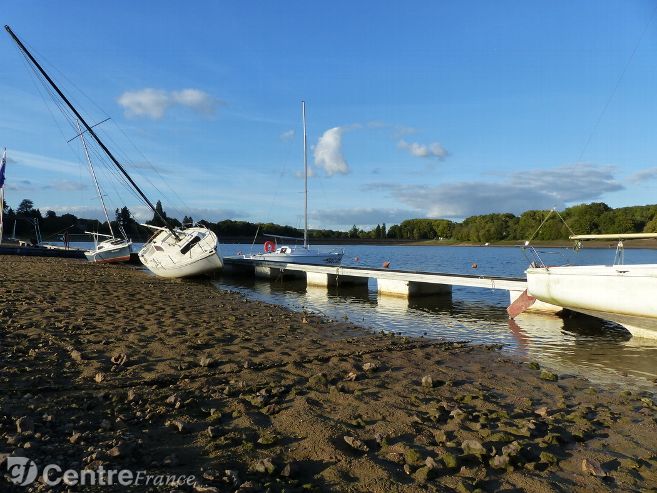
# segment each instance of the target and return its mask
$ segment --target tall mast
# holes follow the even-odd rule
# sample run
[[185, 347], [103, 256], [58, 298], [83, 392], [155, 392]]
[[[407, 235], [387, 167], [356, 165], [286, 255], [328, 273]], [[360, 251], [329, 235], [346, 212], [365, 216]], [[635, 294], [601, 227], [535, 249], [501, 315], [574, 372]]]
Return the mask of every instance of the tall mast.
[[107, 210], [106, 206], [94, 169], [84, 137], [82, 130], [78, 121], [76, 121], [76, 125], [78, 129], [88, 165], [92, 178], [94, 182], [97, 193], [105, 216], [107, 221], [111, 236], [114, 237], [114, 233], [112, 228], [110, 219]]
[[0, 245], [2, 241], [4, 229], [4, 187], [6, 160], [6, 148], [4, 148], [2, 159], [0, 162]]
[[93, 138], [138, 193], [145, 202], [148, 205], [164, 224], [167, 229], [178, 239], [178, 236], [165, 219], [157, 210], [119, 162], [101, 140], [91, 127], [67, 98], [45, 71], [8, 25], [4, 25], [6, 30], [20, 49], [28, 58], [55, 91], [83, 125], [86, 130]]
[[303, 132], [304, 163], [304, 248], [308, 248], [308, 176], [307, 153], [307, 141], [306, 122], [305, 105], [305, 101], [302, 101], [302, 110]]

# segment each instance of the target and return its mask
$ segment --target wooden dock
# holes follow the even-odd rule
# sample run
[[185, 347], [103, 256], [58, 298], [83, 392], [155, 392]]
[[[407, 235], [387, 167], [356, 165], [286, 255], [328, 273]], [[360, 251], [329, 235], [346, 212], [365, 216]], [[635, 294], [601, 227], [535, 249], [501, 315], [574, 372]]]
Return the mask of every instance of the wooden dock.
[[[366, 267], [314, 265], [308, 264], [292, 264], [234, 257], [224, 257], [224, 271], [229, 274], [251, 275], [262, 278], [277, 279], [288, 277], [305, 278], [308, 285], [325, 287], [345, 285], [367, 285], [370, 279], [375, 279], [378, 293], [382, 295], [410, 298], [418, 296], [451, 295], [453, 286], [509, 291], [510, 304], [525, 292], [527, 286], [526, 279], [522, 278], [413, 271]], [[537, 301], [531, 311], [554, 312], [561, 309]]]

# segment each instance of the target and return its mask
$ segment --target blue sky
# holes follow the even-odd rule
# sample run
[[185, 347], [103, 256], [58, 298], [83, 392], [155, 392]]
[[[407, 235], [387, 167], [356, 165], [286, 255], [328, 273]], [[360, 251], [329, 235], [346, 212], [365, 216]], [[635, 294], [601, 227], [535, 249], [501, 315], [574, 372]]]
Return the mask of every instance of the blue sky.
[[[310, 226], [341, 228], [394, 222], [411, 217], [443, 217], [453, 219], [486, 212], [512, 212], [602, 200], [613, 206], [655, 203], [657, 179], [657, 29], [654, 1], [351, 2], [132, 2], [4, 1], [0, 17], [29, 45], [93, 123], [112, 117], [99, 128], [153, 200], [162, 199], [169, 214], [214, 220], [228, 218], [302, 225], [302, 151], [300, 101], [306, 99], [310, 146]], [[32, 198], [42, 210], [70, 211], [83, 216], [100, 215], [78, 142], [65, 142], [76, 135], [42, 94], [18, 51], [4, 31], [0, 40], [0, 144], [8, 147], [7, 198], [14, 207], [24, 197]], [[112, 207], [127, 205], [139, 216], [148, 215], [133, 195], [116, 183], [102, 162], [97, 164], [103, 187]]]

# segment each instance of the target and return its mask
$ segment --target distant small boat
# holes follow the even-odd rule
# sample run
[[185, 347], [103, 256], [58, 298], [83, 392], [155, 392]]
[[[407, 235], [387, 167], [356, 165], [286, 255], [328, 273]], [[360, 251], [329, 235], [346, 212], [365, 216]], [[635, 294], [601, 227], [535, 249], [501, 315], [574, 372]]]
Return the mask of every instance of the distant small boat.
[[[85, 251], [84, 254], [88, 261], [98, 263], [116, 263], [129, 261], [131, 257], [131, 247], [132, 243], [124, 239], [119, 238], [107, 237], [109, 238], [101, 242], [96, 242], [94, 249]], [[105, 236], [96, 233], [95, 236], [96, 240], [100, 236]]]
[[[82, 129], [78, 121], [76, 122], [80, 138], [88, 165], [89, 170], [97, 192], [99, 200], [105, 216], [110, 231], [110, 235], [105, 235], [95, 232], [86, 232], [94, 237], [94, 249], [86, 250], [84, 254], [88, 261], [96, 263], [113, 263], [126, 262], [130, 260], [132, 242], [127, 239], [123, 231], [123, 238], [118, 238], [115, 236], [107, 210], [105, 202], [88, 150]], [[107, 238], [103, 241], [98, 242], [100, 238]]]
[[279, 245], [277, 241], [281, 239], [286, 240], [301, 241], [304, 239], [277, 235], [263, 235], [273, 238], [275, 241], [268, 241], [264, 243], [265, 252], [257, 254], [245, 255], [243, 258], [273, 262], [292, 263], [319, 265], [336, 265], [341, 263], [344, 253], [341, 251], [331, 251], [327, 252], [316, 249], [311, 249], [306, 242], [304, 245]]
[[[307, 140], [305, 106], [305, 101], [302, 101], [303, 144], [304, 160], [304, 234], [303, 238], [297, 238], [285, 236], [269, 234], [263, 235], [274, 239], [264, 242], [264, 253], [243, 255], [243, 258], [247, 259], [286, 263], [297, 263], [319, 265], [333, 265], [340, 264], [345, 252], [336, 250], [327, 252], [316, 249], [311, 249], [308, 240], [308, 175], [307, 152]], [[303, 245], [278, 245], [278, 239], [297, 241], [303, 241]]]

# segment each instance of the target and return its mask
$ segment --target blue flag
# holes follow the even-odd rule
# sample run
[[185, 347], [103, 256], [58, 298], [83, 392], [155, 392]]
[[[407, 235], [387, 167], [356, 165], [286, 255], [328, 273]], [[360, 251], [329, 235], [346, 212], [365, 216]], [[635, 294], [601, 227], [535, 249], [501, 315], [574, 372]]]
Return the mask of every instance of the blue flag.
[[5, 180], [5, 176], [6, 156], [6, 148], [3, 154], [2, 160], [0, 164], [0, 188], [3, 188]]

